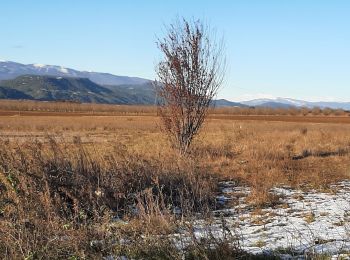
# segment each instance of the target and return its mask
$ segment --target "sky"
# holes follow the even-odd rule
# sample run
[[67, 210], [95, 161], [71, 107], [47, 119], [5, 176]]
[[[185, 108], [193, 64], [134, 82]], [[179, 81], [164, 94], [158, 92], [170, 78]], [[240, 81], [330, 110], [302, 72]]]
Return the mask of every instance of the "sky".
[[266, 97], [287, 97], [315, 101], [350, 101], [350, 0], [218, 0], [214, 1], [196, 0], [131, 0], [127, 1], [107, 0], [0, 0], [0, 59], [28, 64], [35, 63], [57, 65], [80, 70], [107, 72], [119, 75], [133, 76], [155, 79], [155, 65], [162, 55], [155, 45], [157, 37], [164, 36], [164, 27], [174, 21], [176, 17], [201, 19], [225, 37], [226, 57], [228, 65], [224, 84], [219, 93], [219, 98], [237, 101]]

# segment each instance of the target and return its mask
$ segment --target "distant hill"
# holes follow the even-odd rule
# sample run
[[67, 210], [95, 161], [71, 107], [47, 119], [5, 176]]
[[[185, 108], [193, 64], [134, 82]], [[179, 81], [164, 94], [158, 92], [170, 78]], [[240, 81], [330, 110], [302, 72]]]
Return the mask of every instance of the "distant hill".
[[123, 97], [123, 99], [126, 103], [127, 104], [143, 104], [152, 105], [156, 103], [156, 97], [154, 89], [152, 82], [146, 82], [148, 83], [140, 84], [136, 84], [132, 85], [128, 84], [122, 85], [109, 85], [103, 86], [113, 91], [114, 95], [116, 95], [120, 98]]
[[[156, 97], [152, 82], [148, 82], [141, 84], [105, 85], [99, 85], [86, 78], [78, 78], [55, 76], [23, 75], [10, 80], [6, 80], [0, 81], [0, 98], [5, 99], [28, 99], [46, 101], [57, 101], [61, 100], [88, 103], [124, 104], [135, 105], [133, 104], [154, 105], [156, 102]], [[214, 101], [215, 106], [219, 107], [226, 106], [246, 106], [239, 103], [228, 101], [224, 99]]]
[[[112, 85], [108, 84], [102, 85], [96, 83], [87, 78], [54, 76], [26, 75], [22, 75], [13, 79], [0, 81], [0, 99], [26, 99], [46, 101], [73, 101], [85, 103], [125, 104], [132, 105], [154, 105], [156, 102], [156, 96], [151, 80], [140, 84], [128, 84]], [[317, 107], [350, 110], [350, 102], [311, 102], [286, 98], [276, 98], [274, 99], [258, 99], [241, 102], [233, 102], [223, 99], [214, 100], [213, 103], [216, 107], [256, 107], [281, 108], [306, 107], [310, 108]]]
[[[54, 65], [32, 64], [25, 64], [9, 61], [0, 61], [0, 98], [15, 99], [58, 100], [72, 100], [82, 102], [109, 103], [110, 104], [155, 104], [155, 95], [151, 80], [135, 77], [119, 76], [108, 73], [81, 71]], [[225, 106], [234, 107], [257, 107], [280, 108], [305, 107], [312, 108], [314, 107], [340, 109], [350, 110], [350, 102], [312, 102], [287, 98], [273, 98], [271, 99], [257, 99], [240, 102], [234, 102], [223, 99], [218, 99], [213, 102], [216, 107], [221, 107]]]
[[219, 107], [247, 107], [249, 106], [236, 102], [229, 101], [225, 99], [217, 99], [219, 100], [214, 100], [214, 106]]
[[95, 83], [86, 78], [74, 78], [47, 76], [28, 75], [23, 75], [11, 80], [0, 81], [0, 98], [17, 99], [29, 99], [47, 101], [68, 100], [89, 103], [125, 104], [150, 104], [154, 103], [154, 95], [150, 83], [135, 86], [131, 85], [111, 86], [106, 87]]
[[282, 108], [284, 109], [296, 107], [292, 105], [279, 102], [272, 101], [268, 101], [268, 102], [261, 103], [260, 105], [257, 105], [257, 107], [275, 108]]
[[32, 99], [32, 97], [22, 92], [15, 89], [8, 88], [2, 87], [0, 85], [0, 99]]
[[[94, 102], [99, 103], [104, 102], [109, 103], [111, 102], [110, 98], [112, 91], [84, 78], [67, 78], [47, 76], [27, 75], [23, 75], [11, 80], [2, 81], [0, 84], [3, 88], [19, 91], [24, 94], [31, 97], [31, 99], [48, 101], [61, 100], [71, 100], [83, 102]], [[108, 100], [105, 98], [108, 97]]]
[[246, 101], [242, 101], [241, 103], [249, 106], [262, 107], [284, 108], [299, 107], [315, 108], [314, 107], [324, 108], [341, 109], [350, 110], [350, 102], [326, 102], [322, 101], [318, 102], [313, 102], [307, 101], [288, 98], [282, 98], [278, 97], [280, 98], [266, 99], [257, 99]]
[[151, 80], [135, 77], [119, 76], [108, 73], [91, 72], [85, 71], [81, 71], [54, 65], [32, 64], [23, 64], [15, 62], [9, 61], [0, 61], [0, 81], [3, 80], [13, 79], [19, 76], [26, 75], [54, 76], [69, 77], [87, 78], [94, 82], [98, 84], [105, 85], [137, 84], [143, 84], [148, 82]]

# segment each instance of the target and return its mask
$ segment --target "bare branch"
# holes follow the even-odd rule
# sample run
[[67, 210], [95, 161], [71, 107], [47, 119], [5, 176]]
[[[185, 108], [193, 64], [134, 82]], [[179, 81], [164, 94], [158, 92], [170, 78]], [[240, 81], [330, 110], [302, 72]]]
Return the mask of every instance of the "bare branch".
[[211, 31], [209, 27], [204, 25], [201, 21], [197, 20], [189, 22], [184, 19], [179, 19], [167, 28], [167, 32], [164, 38], [158, 39], [157, 46], [164, 55], [163, 59], [159, 62], [156, 69], [157, 77], [156, 91], [159, 98], [159, 114], [161, 117], [165, 131], [182, 154], [186, 153], [194, 137], [198, 132], [203, 123], [208, 111], [208, 109], [223, 82], [225, 71], [225, 58], [223, 54], [223, 41], [216, 41], [215, 36]]

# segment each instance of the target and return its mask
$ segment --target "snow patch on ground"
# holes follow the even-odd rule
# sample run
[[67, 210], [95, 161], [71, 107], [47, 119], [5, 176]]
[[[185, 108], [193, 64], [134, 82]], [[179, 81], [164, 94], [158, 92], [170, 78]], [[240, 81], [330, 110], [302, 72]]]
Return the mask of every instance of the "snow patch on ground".
[[[344, 181], [330, 187], [332, 188], [326, 192], [294, 190], [288, 187], [275, 188], [270, 191], [281, 198], [279, 204], [273, 207], [267, 207], [260, 210], [256, 210], [245, 203], [245, 199], [249, 193], [249, 188], [235, 186], [233, 182], [225, 182], [221, 184], [222, 192], [217, 198], [218, 203], [226, 206], [224, 209], [215, 211], [214, 214], [216, 216], [212, 230], [214, 234], [219, 234], [220, 224], [224, 217], [227, 227], [240, 237], [242, 249], [254, 254], [277, 253], [281, 257], [285, 259], [292, 259], [291, 257], [296, 256], [300, 257], [310, 253], [327, 254], [335, 257], [345, 252], [350, 253], [350, 181]], [[200, 222], [198, 220], [196, 232], [196, 236], [200, 237], [204, 235]]]

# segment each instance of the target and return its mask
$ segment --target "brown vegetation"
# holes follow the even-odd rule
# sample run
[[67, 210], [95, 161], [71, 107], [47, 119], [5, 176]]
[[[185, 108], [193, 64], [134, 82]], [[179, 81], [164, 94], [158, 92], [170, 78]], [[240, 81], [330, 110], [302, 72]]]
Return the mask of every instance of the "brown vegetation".
[[218, 42], [211, 34], [210, 29], [199, 20], [188, 22], [183, 18], [176, 21], [168, 27], [165, 37], [158, 40], [158, 47], [163, 54], [163, 58], [158, 64], [156, 71], [159, 82], [156, 85], [156, 90], [159, 101], [158, 109], [163, 125], [163, 129], [173, 144], [182, 154], [186, 153], [190, 145], [200, 129], [208, 113], [208, 110], [220, 87], [223, 81], [225, 66], [222, 44]]
[[[191, 231], [190, 220], [195, 213], [204, 218], [216, 205], [215, 198], [219, 180], [231, 180], [250, 187], [252, 191], [247, 201], [257, 207], [277, 204], [279, 200], [268, 192], [272, 187], [286, 185], [303, 189], [319, 189], [330, 192], [330, 184], [349, 177], [350, 124], [299, 122], [239, 121], [227, 113], [215, 114], [205, 125], [190, 151], [189, 158], [185, 160], [172, 150], [157, 126], [156, 117], [127, 114], [123, 116], [74, 116], [70, 114], [51, 116], [44, 114], [40, 116], [0, 116], [1, 149], [0, 154], [0, 258], [97, 258], [110, 255], [125, 255], [137, 258], [155, 256], [171, 259], [181, 259], [181, 255], [168, 239], [167, 234], [178, 229]], [[232, 241], [216, 241], [221, 251], [210, 251], [213, 241], [205, 243], [193, 239], [188, 249], [193, 259], [209, 257], [224, 252], [239, 252], [230, 246]], [[315, 118], [311, 116], [286, 116], [283, 118]]]
[[[118, 115], [126, 115], [153, 116], [157, 115], [157, 107], [153, 106], [116, 105], [100, 104], [87, 103], [53, 102], [22, 100], [0, 100], [0, 116], [19, 115], [37, 116], [40, 115], [80, 116], [103, 115], [107, 116]], [[287, 109], [277, 108], [230, 107], [217, 107], [210, 110], [210, 115], [213, 117], [234, 116], [243, 116], [236, 119], [242, 118], [243, 120], [249, 116], [255, 116], [254, 120], [258, 120], [259, 116], [288, 116], [292, 118], [297, 117], [304, 117], [308, 118], [323, 117], [349, 118], [349, 112], [341, 109], [331, 109], [327, 108], [319, 110], [319, 114], [312, 113], [313, 110], [308, 108], [291, 108]], [[267, 117], [262, 119], [265, 120], [271, 117]]]

